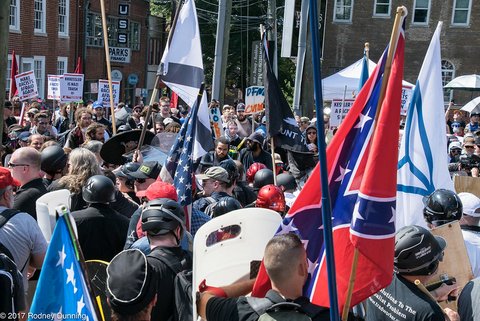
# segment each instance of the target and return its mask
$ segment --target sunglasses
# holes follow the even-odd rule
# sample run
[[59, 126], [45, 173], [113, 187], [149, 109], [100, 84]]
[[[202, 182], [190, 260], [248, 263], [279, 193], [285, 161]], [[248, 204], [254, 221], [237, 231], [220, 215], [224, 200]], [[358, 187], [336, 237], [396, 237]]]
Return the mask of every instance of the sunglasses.
[[472, 149], [475, 147], [473, 146], [469, 146], [471, 145], [467, 146], [464, 146], [464, 148]]
[[307, 135], [311, 135], [315, 134], [316, 136], [316, 132], [312, 131], [313, 132], [307, 132]]
[[28, 164], [15, 164], [10, 162], [6, 165], [10, 168], [18, 167], [27, 166], [31, 166]]

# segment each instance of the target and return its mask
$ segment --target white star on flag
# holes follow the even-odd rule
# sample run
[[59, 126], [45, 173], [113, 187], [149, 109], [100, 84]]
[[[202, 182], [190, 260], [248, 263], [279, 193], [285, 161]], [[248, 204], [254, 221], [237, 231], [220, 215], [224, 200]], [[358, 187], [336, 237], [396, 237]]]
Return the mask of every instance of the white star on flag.
[[62, 251], [58, 251], [59, 255], [59, 259], [56, 265], [57, 266], [61, 265], [62, 269], [64, 268], [64, 262], [66, 257], [65, 250], [65, 246], [63, 246], [62, 249]]
[[347, 168], [344, 168], [340, 166], [339, 165], [340, 169], [340, 176], [339, 176], [335, 179], [335, 183], [336, 182], [342, 181], [347, 173], [351, 172], [351, 170]]
[[396, 213], [396, 209], [393, 207], [392, 208], [391, 206], [392, 216], [388, 223], [392, 223], [395, 222]]
[[307, 271], [308, 269], [308, 274], [313, 274], [313, 273], [315, 270], [318, 264], [318, 259], [314, 262], [310, 261], [307, 257], [308, 268]]
[[84, 306], [85, 306], [84, 299], [83, 295], [82, 295], [80, 300], [77, 303], [77, 313], [80, 314], [81, 314], [81, 312]]
[[76, 283], [74, 276], [74, 267], [73, 263], [72, 263], [70, 268], [68, 268], [66, 269], [67, 275], [67, 280], [66, 284], [71, 283], [73, 283], [72, 284], [74, 288], [74, 293], [76, 293], [77, 292]]
[[286, 234], [290, 232], [296, 231], [298, 229], [293, 226], [293, 218], [289, 223], [288, 225], [285, 225], [282, 221], [281, 226], [281, 231], [278, 233], [276, 234]]
[[372, 120], [373, 119], [369, 116], [368, 115], [368, 111], [366, 115], [360, 114], [359, 116], [360, 118], [359, 123], [353, 128], [360, 128], [362, 130], [364, 126], [368, 121]]
[[360, 202], [356, 202], [354, 209], [353, 208], [352, 223], [355, 224], [357, 220], [358, 219], [365, 220], [361, 215], [359, 212], [359, 208]]

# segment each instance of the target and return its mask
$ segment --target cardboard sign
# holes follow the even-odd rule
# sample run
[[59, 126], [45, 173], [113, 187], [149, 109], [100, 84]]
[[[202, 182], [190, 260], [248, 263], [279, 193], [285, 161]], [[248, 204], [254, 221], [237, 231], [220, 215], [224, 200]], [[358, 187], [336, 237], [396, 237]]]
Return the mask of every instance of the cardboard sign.
[[[473, 278], [472, 269], [465, 245], [459, 222], [455, 221], [441, 226], [430, 231], [435, 235], [443, 237], [447, 243], [447, 247], [445, 248], [443, 261], [439, 265], [437, 271], [435, 272], [427, 285], [453, 277], [456, 279], [456, 283], [459, 287], [459, 294], [464, 286]], [[441, 302], [440, 304], [443, 308], [448, 307], [456, 311], [457, 307], [456, 301], [448, 302]]]
[[245, 106], [245, 114], [252, 114], [256, 113], [263, 112], [265, 108], [264, 105], [265, 96], [264, 93], [264, 87], [262, 86], [251, 86], [246, 89]]
[[480, 197], [480, 179], [476, 177], [464, 176], [459, 176], [455, 175], [454, 177], [453, 175], [454, 186], [456, 193], [467, 192], [471, 193], [477, 196], [478, 197]]
[[60, 75], [49, 75], [48, 76], [47, 75], [48, 83], [47, 99], [56, 100], [60, 100], [61, 96], [60, 89], [60, 79], [64, 76]]
[[35, 76], [33, 71], [29, 71], [19, 74], [15, 75], [15, 79], [18, 91], [18, 96], [21, 101], [27, 100], [38, 96], [38, 90]]
[[82, 100], [83, 95], [84, 74], [66, 73], [60, 80], [60, 90], [61, 96], [60, 100], [63, 102], [74, 102]]
[[210, 118], [212, 130], [213, 130], [216, 138], [222, 137], [223, 133], [223, 128], [221, 114], [220, 109], [221, 108], [218, 107], [214, 108], [210, 108]]
[[343, 103], [343, 109], [342, 106], [342, 100], [332, 100], [331, 108], [330, 121], [330, 128], [339, 127], [343, 120], [346, 116], [350, 109], [353, 104], [354, 100], [352, 99], [345, 99]]
[[[97, 100], [103, 102], [104, 107], [110, 107], [110, 100], [109, 87], [108, 80], [105, 80], [99, 79], [98, 84], [98, 96]], [[112, 90], [114, 103], [115, 107], [119, 102], [120, 90], [120, 82], [118, 81], [112, 81]]]

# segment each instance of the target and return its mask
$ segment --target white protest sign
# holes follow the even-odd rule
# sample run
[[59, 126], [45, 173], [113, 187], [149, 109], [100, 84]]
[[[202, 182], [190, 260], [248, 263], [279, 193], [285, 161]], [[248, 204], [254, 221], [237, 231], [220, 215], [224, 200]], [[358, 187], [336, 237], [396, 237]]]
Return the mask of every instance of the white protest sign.
[[63, 102], [67, 102], [78, 101], [82, 100], [83, 96], [83, 92], [84, 76], [83, 74], [67, 73], [60, 79], [60, 91], [61, 95], [60, 100]]
[[409, 87], [403, 86], [402, 89], [401, 108], [401, 115], [406, 115], [407, 113], [408, 105], [409, 107], [410, 103], [413, 93], [413, 88], [415, 87]]
[[[110, 107], [110, 102], [109, 85], [108, 80], [99, 79], [98, 84], [98, 96], [97, 100], [102, 101], [104, 106], [106, 107]], [[120, 88], [120, 82], [118, 81], [112, 81], [112, 90], [114, 103], [115, 107], [119, 102]]]
[[27, 100], [38, 96], [38, 90], [35, 76], [33, 71], [29, 71], [19, 74], [15, 75], [15, 79], [18, 91], [18, 95], [21, 101]]
[[335, 100], [332, 100], [331, 108], [330, 121], [330, 126], [331, 128], [339, 126], [349, 111], [354, 101], [353, 99], [346, 99], [343, 103], [343, 109], [342, 106], [342, 101], [341, 99], [337, 100], [333, 99]]
[[48, 86], [47, 99], [56, 100], [60, 100], [61, 96], [60, 89], [60, 79], [64, 76], [60, 75], [49, 75], [47, 76], [48, 80]]
[[264, 87], [262, 86], [251, 86], [246, 89], [245, 106], [245, 114], [252, 114], [264, 111], [264, 99], [265, 101]]
[[221, 115], [220, 110], [220, 108], [216, 107], [212, 108], [210, 108], [210, 116], [211, 126], [214, 132], [216, 138], [222, 137], [223, 133], [223, 128]]

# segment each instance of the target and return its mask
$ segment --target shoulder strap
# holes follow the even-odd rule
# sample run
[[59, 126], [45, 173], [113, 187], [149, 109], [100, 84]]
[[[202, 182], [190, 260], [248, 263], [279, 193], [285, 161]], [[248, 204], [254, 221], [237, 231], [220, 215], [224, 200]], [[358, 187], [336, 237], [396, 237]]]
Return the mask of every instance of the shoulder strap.
[[187, 269], [187, 259], [185, 258], [180, 261], [175, 255], [173, 255], [161, 248], [157, 248], [152, 251], [149, 255], [149, 256], [159, 260], [169, 267], [175, 274], [177, 274], [182, 271], [186, 269]]
[[265, 313], [274, 303], [267, 298], [246, 297], [247, 301], [250, 306], [259, 316]]
[[13, 216], [20, 212], [19, 210], [11, 209], [6, 209], [0, 213], [0, 228], [4, 226]]

